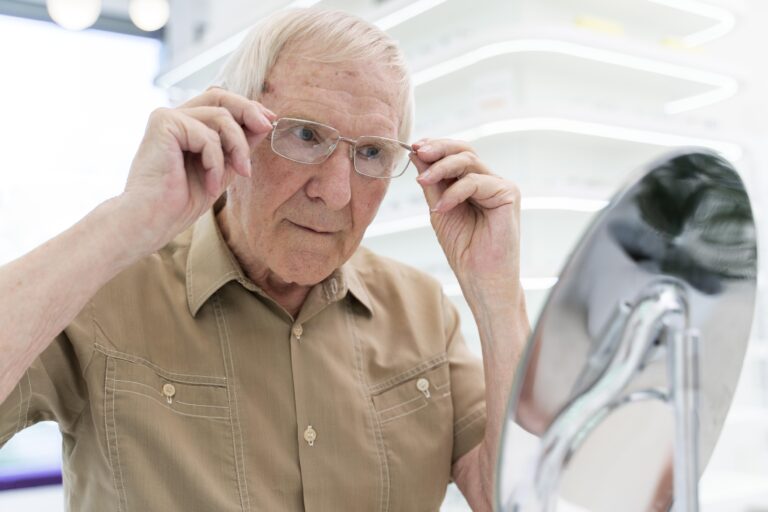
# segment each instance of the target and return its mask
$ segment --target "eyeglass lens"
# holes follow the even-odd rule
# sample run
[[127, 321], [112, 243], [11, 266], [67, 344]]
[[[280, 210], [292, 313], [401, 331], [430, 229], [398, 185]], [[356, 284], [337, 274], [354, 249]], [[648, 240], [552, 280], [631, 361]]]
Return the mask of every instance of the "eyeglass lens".
[[[288, 118], [281, 118], [275, 125], [272, 135], [272, 149], [278, 154], [293, 161], [309, 164], [319, 164], [326, 160], [340, 140], [339, 132], [332, 127], [308, 121]], [[377, 178], [391, 178], [403, 173], [408, 164], [408, 151], [393, 139], [371, 136], [365, 136], [357, 139], [354, 149], [353, 163], [358, 173]]]

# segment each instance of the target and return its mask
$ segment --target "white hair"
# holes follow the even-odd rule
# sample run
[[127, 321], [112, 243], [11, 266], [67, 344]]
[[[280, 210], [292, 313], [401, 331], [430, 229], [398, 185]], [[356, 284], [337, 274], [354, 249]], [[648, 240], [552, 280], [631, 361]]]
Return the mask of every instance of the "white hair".
[[252, 99], [260, 99], [267, 78], [281, 51], [288, 45], [319, 62], [332, 63], [360, 60], [377, 60], [392, 70], [399, 88], [397, 105], [400, 115], [398, 130], [398, 137], [405, 142], [410, 138], [413, 126], [414, 110], [413, 90], [409, 71], [403, 54], [396, 42], [383, 31], [366, 21], [343, 11], [311, 8], [283, 10], [271, 15], [254, 27], [220, 70], [216, 83], [228, 90]]

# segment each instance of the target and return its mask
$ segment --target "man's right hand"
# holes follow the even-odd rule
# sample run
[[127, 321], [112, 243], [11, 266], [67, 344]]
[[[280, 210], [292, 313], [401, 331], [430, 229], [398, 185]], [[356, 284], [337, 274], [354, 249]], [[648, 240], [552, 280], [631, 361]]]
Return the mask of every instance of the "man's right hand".
[[237, 174], [246, 177], [251, 176], [251, 155], [254, 148], [270, 133], [275, 115], [259, 103], [220, 88], [214, 87], [176, 108], [161, 108], [151, 113], [144, 137], [134, 158], [123, 194], [119, 198], [120, 210], [135, 220], [136, 232], [130, 243], [144, 254], [157, 250], [190, 225], [214, 204]]

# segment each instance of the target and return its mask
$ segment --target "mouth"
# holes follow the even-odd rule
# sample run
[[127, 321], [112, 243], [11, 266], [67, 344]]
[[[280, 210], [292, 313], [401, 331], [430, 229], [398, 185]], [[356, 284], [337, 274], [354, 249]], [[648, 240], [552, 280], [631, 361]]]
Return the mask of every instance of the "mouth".
[[309, 233], [328, 236], [333, 235], [335, 231], [326, 230], [315, 228], [310, 227], [295, 223], [291, 221], [287, 221], [292, 225], [297, 228], [301, 230]]

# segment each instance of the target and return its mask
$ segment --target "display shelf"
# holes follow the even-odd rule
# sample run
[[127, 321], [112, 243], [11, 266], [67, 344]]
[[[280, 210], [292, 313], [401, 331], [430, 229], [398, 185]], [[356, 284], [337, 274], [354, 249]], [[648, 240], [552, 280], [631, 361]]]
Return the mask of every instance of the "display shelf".
[[[417, 70], [412, 77], [416, 86], [416, 101], [424, 115], [439, 113], [447, 96], [452, 93], [472, 103], [476, 109], [509, 114], [522, 106], [532, 109], [569, 108], [588, 105], [596, 111], [618, 112], [643, 118], [685, 112], [714, 104], [732, 98], [739, 90], [739, 81], [730, 75], [705, 71], [693, 67], [618, 51], [613, 47], [603, 48], [565, 39], [545, 38], [535, 35], [470, 46], [467, 50], [441, 58], [428, 66]], [[627, 97], [633, 97], [631, 104], [626, 102]]]
[[[565, 260], [593, 218], [595, 212], [584, 212], [549, 210], [522, 211], [521, 218], [521, 275], [532, 287], [541, 285], [536, 279], [551, 278], [558, 275]], [[378, 254], [405, 262], [431, 274], [443, 283], [453, 282], [454, 278], [431, 226], [425, 226], [406, 231], [364, 239], [363, 244]]]
[[[395, 37], [406, 44], [418, 40], [424, 23], [428, 19], [436, 36], [434, 44], [447, 45], [452, 39], [450, 34], [462, 36], [470, 31], [466, 27], [485, 27], [490, 36], [501, 37], [523, 26], [535, 26], [557, 28], [569, 28], [604, 37], [611, 40], [629, 39], [649, 45], [663, 45], [678, 50], [695, 47], [727, 35], [734, 27], [738, 13], [731, 8], [694, 0], [656, 0], [652, 1], [622, 0], [607, 2], [600, 0], [523, 0], [511, 2], [487, 2], [486, 8], [468, 9], [462, 0], [449, 0], [441, 2], [413, 2], [433, 6], [427, 10], [421, 10], [419, 15], [408, 18], [393, 16], [401, 21], [397, 24], [387, 23], [382, 25]], [[370, 11], [365, 15], [370, 19], [381, 19], [381, 12]], [[403, 11], [401, 2], [387, 9], [391, 12]], [[413, 51], [421, 54], [426, 46], [417, 46]]]
[[[540, 51], [542, 43], [553, 53], [581, 52], [574, 45], [587, 41], [586, 53], [593, 56], [602, 51], [603, 55], [617, 64], [645, 66], [642, 55], [632, 55], [650, 51], [646, 41], [636, 38], [612, 38], [607, 41], [612, 48], [623, 47], [630, 51], [614, 52], [591, 47], [595, 43], [605, 44], [603, 34], [595, 35], [586, 19], [607, 19], [617, 14], [640, 26], [662, 31], [665, 39], [674, 38], [676, 34], [692, 34], [711, 28], [711, 19], [682, 9], [660, 5], [661, 0], [642, 2], [626, 0], [608, 4], [594, 1], [574, 3], [552, 0], [545, 2], [488, 2], [487, 8], [467, 9], [465, 4], [456, 0], [427, 0], [388, 2], [384, 5], [371, 1], [299, 0], [282, 3], [272, 2], [246, 9], [245, 19], [255, 21], [282, 7], [315, 5], [332, 8], [341, 8], [375, 22], [386, 28], [400, 43], [418, 77], [425, 67], [444, 62], [451, 56], [476, 50], [488, 44], [516, 39], [518, 47], [527, 40], [529, 51]], [[158, 76], [157, 83], [166, 88], [174, 87], [183, 90], [198, 91], [207, 87], [226, 58], [244, 38], [247, 32], [242, 22], [235, 24], [217, 19], [215, 15], [224, 6], [213, 10], [211, 35], [199, 42], [182, 39], [187, 44], [182, 48], [171, 47], [173, 59]], [[680, 72], [705, 85], [729, 89], [735, 84], [728, 77], [669, 62], [670, 58], [682, 63], [701, 59], [701, 55], [682, 54], [667, 47], [651, 48], [650, 60], [657, 61], [655, 67], [660, 74]], [[429, 37], [425, 37], [423, 21], [429, 18]], [[660, 27], [660, 19], [670, 27]], [[659, 9], [667, 15], [660, 18]], [[676, 0], [662, 0], [672, 4]], [[536, 27], [535, 32], [525, 27]], [[613, 58], [608, 53], [618, 53]]]
[[[708, 146], [723, 153], [732, 161], [738, 161], [741, 155], [741, 147], [730, 142], [656, 131], [652, 128], [620, 126], [591, 121], [550, 118], [512, 118], [482, 124], [461, 132], [454, 132], [452, 137], [469, 141], [483, 161], [494, 173], [513, 181], [523, 193], [523, 208], [526, 209], [526, 198], [562, 198], [563, 209], [593, 208], [597, 203], [606, 201], [639, 170], [677, 147], [692, 146]], [[416, 228], [428, 225], [426, 205], [421, 187], [413, 181], [417, 173], [412, 166], [403, 177], [393, 180], [375, 221], [369, 231], [370, 235], [378, 235]], [[451, 136], [440, 132], [429, 134], [433, 137]], [[563, 161], [563, 155], [568, 155], [567, 162]], [[550, 206], [558, 201], [548, 200]]]

